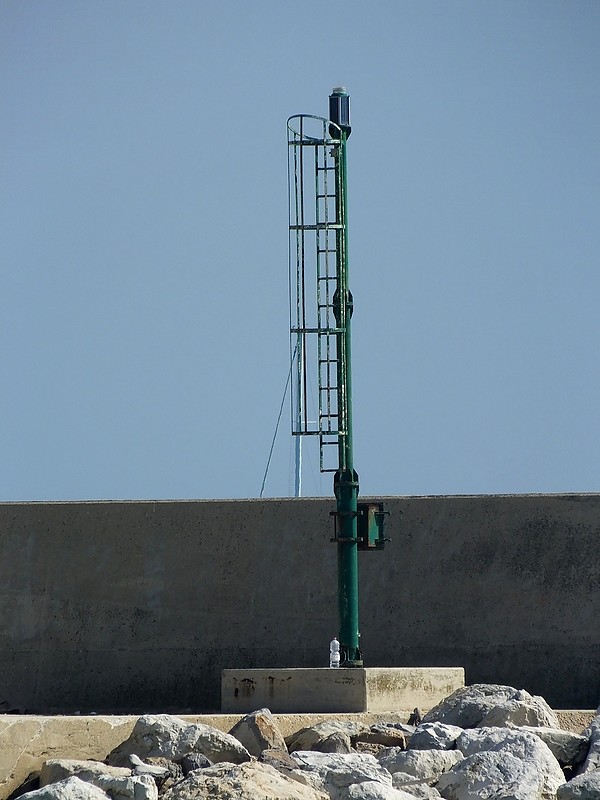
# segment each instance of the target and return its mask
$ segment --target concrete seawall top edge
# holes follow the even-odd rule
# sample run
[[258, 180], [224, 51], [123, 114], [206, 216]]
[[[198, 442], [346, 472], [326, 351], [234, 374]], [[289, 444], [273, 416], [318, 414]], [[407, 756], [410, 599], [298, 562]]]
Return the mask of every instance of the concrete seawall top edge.
[[[30, 500], [6, 500], [0, 501], [0, 506], [15, 506], [38, 505], [51, 506], [64, 505], [135, 504], [178, 504], [239, 503], [254, 503], [259, 504], [284, 501], [298, 503], [309, 501], [333, 502], [334, 496], [297, 497], [239, 498], [176, 498], [134, 499], [106, 499]], [[600, 497], [600, 492], [533, 492], [529, 493], [504, 493], [408, 495], [362, 495], [360, 500], [412, 500], [506, 498], [552, 498], [572, 499]]]

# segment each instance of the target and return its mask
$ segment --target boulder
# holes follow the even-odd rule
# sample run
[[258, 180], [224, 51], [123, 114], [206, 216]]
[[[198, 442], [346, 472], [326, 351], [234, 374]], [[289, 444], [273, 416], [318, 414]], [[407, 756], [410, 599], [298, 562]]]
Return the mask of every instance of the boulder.
[[521, 689], [514, 698], [492, 707], [478, 724], [484, 727], [521, 726], [560, 728], [558, 717], [541, 696], [533, 696]]
[[212, 762], [205, 756], [199, 753], [192, 753], [185, 756], [179, 761], [182, 771], [183, 776], [187, 776], [192, 771], [198, 769], [203, 769], [212, 766]]
[[229, 763], [221, 763], [208, 768], [191, 772], [188, 776], [166, 792], [163, 796], [163, 800], [227, 800], [253, 799], [260, 800], [328, 800], [327, 795], [310, 786], [304, 785], [282, 774], [268, 764], [254, 761], [238, 765]]
[[554, 798], [558, 787], [565, 782], [565, 778], [558, 762], [546, 744], [536, 735], [516, 729], [500, 728], [479, 728], [464, 731], [457, 741], [457, 746], [467, 757], [479, 753], [486, 751], [498, 752], [511, 755], [529, 764], [540, 776], [543, 788], [542, 797], [547, 798]]
[[542, 727], [519, 727], [517, 730], [531, 733], [539, 737], [549, 748], [561, 766], [561, 767], [572, 766], [576, 766], [584, 761], [589, 747], [589, 741], [585, 736], [561, 729]]
[[560, 786], [557, 791], [557, 800], [598, 800], [600, 797], [600, 769], [596, 769], [585, 773], [574, 778], [570, 781]]
[[129, 738], [111, 752], [107, 760], [110, 765], [123, 766], [130, 764], [129, 757], [133, 753], [143, 760], [153, 757], [160, 757], [175, 761], [181, 760], [184, 756], [194, 753], [202, 753], [214, 763], [227, 762], [238, 764], [250, 760], [251, 756], [239, 740], [210, 726], [202, 724], [189, 724], [178, 718], [166, 715], [144, 715], [138, 719]]
[[365, 781], [365, 782], [349, 785], [346, 797], [350, 800], [414, 800], [413, 796], [393, 787], [378, 781]]
[[387, 748], [378, 755], [378, 762], [390, 773], [401, 772], [411, 775], [415, 778], [426, 780], [434, 780], [451, 768], [463, 758], [463, 753], [458, 750], [410, 750], [404, 751], [397, 748]]
[[448, 800], [480, 800], [480, 798], [494, 798], [494, 800], [540, 800], [543, 796], [543, 778], [532, 764], [506, 752], [483, 751], [469, 756], [456, 765], [449, 771], [440, 776], [436, 786], [441, 795]]
[[332, 735], [336, 733], [344, 733], [352, 739], [369, 732], [369, 727], [361, 723], [333, 720], [323, 722], [302, 730], [287, 738], [286, 742], [289, 752], [312, 750], [315, 745]]
[[260, 762], [268, 764], [281, 771], [285, 774], [297, 768], [297, 762], [291, 757], [286, 749], [263, 750], [258, 759]]
[[285, 740], [274, 718], [269, 709], [263, 708], [245, 716], [230, 730], [230, 734], [240, 741], [251, 755], [258, 757], [263, 750], [272, 749], [286, 749]]
[[374, 744], [381, 745], [387, 747], [397, 746], [406, 749], [407, 741], [409, 737], [405, 732], [398, 728], [383, 724], [375, 724], [370, 726], [369, 730], [352, 738], [352, 742], [355, 747], [357, 743]]
[[392, 784], [394, 788], [397, 788], [415, 797], [425, 800], [438, 800], [441, 796], [438, 790], [434, 787], [429, 785], [427, 781], [415, 778], [407, 773], [397, 772], [392, 775]]
[[347, 800], [349, 787], [353, 784], [362, 783], [366, 781], [376, 781], [391, 787], [392, 783], [391, 775], [380, 765], [375, 757], [367, 754], [329, 754], [312, 751], [296, 751], [291, 754], [298, 766], [297, 771], [298, 778], [304, 778], [311, 786], [328, 794], [332, 800]]
[[343, 753], [347, 754], [353, 752], [350, 738], [346, 733], [338, 732], [330, 735], [313, 746], [312, 750], [324, 753]]
[[108, 795], [99, 788], [91, 783], [86, 782], [75, 776], [71, 776], [55, 783], [52, 783], [31, 792], [22, 795], [21, 797], [27, 800], [109, 800]]
[[583, 735], [589, 740], [589, 746], [586, 758], [583, 764], [579, 770], [579, 774], [590, 772], [600, 768], [600, 709], [598, 709], [597, 714], [591, 722], [589, 726], [584, 730]]
[[135, 754], [131, 754], [129, 758], [133, 770], [135, 774], [148, 774], [156, 779], [163, 780], [169, 775], [172, 766], [175, 767], [175, 762], [168, 761], [169, 766], [162, 764], [157, 764], [147, 763], [143, 761]]
[[126, 778], [132, 775], [132, 768], [110, 766], [100, 761], [94, 760], [60, 759], [48, 759], [43, 763], [40, 773], [40, 786], [44, 786], [64, 779], [74, 775], [85, 781], [92, 777], [101, 776], [122, 777]]
[[151, 775], [132, 775], [130, 770], [108, 766], [100, 762], [73, 760], [64, 760], [49, 760], [45, 762], [40, 773], [40, 787], [51, 785], [62, 781], [73, 776], [100, 789], [114, 800], [157, 800], [158, 796], [157, 784]]
[[410, 749], [426, 749], [450, 750], [456, 748], [456, 740], [462, 734], [463, 729], [457, 726], [448, 725], [438, 722], [425, 722], [418, 726], [409, 741], [408, 745]]
[[[465, 728], [476, 727], [490, 711], [493, 707], [502, 705], [509, 701], [522, 697], [522, 693], [513, 687], [493, 684], [474, 684], [469, 686], [461, 687], [438, 704], [425, 715], [422, 722], [440, 722]], [[559, 727], [557, 723], [554, 727]]]

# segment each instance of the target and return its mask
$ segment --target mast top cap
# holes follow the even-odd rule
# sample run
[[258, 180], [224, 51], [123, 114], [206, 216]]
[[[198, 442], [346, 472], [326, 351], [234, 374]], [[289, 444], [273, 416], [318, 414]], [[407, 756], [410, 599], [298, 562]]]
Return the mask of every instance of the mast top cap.
[[347, 95], [348, 93], [346, 87], [342, 86], [337, 86], [332, 89], [332, 94], [337, 95]]

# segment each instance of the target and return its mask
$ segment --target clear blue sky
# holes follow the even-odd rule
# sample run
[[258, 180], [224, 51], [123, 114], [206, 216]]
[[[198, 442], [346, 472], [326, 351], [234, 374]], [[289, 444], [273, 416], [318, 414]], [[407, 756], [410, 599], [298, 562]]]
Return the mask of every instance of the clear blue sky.
[[[326, 114], [330, 88], [342, 82], [351, 93], [353, 133], [349, 143], [350, 264], [353, 296], [355, 459], [363, 495], [600, 491], [600, 110], [600, 2], [511, 0], [292, 2], [285, 0], [5, 0], [0, 4], [1, 172], [0, 500], [217, 498], [258, 496], [288, 369], [286, 117], [296, 113]], [[264, 496], [286, 496], [292, 491], [292, 449], [287, 405]], [[331, 476], [317, 476], [317, 453], [306, 447], [305, 494], [331, 494]]]

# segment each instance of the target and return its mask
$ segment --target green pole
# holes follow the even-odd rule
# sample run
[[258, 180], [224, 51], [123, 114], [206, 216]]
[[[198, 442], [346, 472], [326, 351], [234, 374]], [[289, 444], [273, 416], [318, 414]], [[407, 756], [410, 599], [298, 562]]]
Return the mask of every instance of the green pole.
[[336, 163], [336, 202], [338, 222], [336, 255], [336, 291], [334, 297], [334, 311], [337, 327], [336, 337], [337, 353], [337, 395], [340, 432], [338, 447], [339, 465], [334, 477], [334, 491], [337, 503], [338, 535], [338, 596], [340, 657], [341, 667], [363, 667], [362, 655], [359, 644], [358, 601], [358, 564], [357, 507], [359, 488], [358, 476], [353, 466], [351, 351], [351, 319], [353, 303], [348, 284], [347, 168], [346, 152], [347, 140], [350, 133], [348, 96], [344, 89], [334, 89], [330, 99], [330, 119], [341, 127], [341, 131]]

